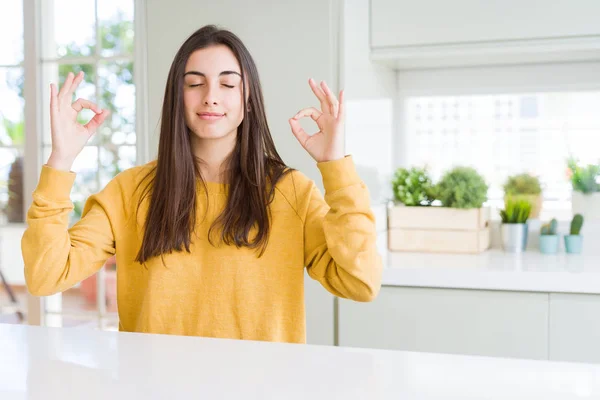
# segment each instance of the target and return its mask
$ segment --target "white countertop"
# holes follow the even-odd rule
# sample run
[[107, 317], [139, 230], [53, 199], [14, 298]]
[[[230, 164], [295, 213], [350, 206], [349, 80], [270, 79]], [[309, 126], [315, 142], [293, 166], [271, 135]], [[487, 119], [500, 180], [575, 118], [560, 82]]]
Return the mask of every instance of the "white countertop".
[[0, 324], [0, 400], [141, 399], [308, 399], [312, 400], [349, 399], [528, 399], [600, 399], [600, 365], [388, 351], [201, 338], [97, 331], [86, 328], [49, 328]]
[[519, 255], [504, 252], [500, 250], [491, 250], [475, 255], [455, 254], [415, 253], [390, 252], [384, 253], [385, 265], [383, 276], [383, 285], [392, 286], [494, 290], [600, 294], [600, 253], [590, 253], [577, 255], [561, 253], [552, 255], [546, 255], [534, 250], [529, 250]]

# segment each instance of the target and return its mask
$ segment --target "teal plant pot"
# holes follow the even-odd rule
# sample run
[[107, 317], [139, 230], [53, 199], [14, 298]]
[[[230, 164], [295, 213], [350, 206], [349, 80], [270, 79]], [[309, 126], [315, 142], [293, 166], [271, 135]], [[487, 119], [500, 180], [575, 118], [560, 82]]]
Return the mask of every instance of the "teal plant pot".
[[548, 254], [555, 254], [558, 252], [559, 242], [559, 235], [540, 235], [539, 242], [540, 249], [541, 253]]
[[582, 249], [583, 240], [583, 236], [579, 235], [566, 235], [564, 238], [566, 252], [572, 254], [577, 254], [581, 253]]

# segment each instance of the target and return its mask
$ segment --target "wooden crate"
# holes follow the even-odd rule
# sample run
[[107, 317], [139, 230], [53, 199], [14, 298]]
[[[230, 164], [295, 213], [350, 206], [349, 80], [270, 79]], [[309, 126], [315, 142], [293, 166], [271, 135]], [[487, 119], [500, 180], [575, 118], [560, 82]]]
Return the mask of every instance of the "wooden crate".
[[390, 251], [437, 252], [460, 253], [480, 253], [490, 248], [490, 209], [486, 207], [478, 209], [459, 209], [440, 207], [415, 207], [397, 206], [389, 209], [388, 220], [388, 247]]

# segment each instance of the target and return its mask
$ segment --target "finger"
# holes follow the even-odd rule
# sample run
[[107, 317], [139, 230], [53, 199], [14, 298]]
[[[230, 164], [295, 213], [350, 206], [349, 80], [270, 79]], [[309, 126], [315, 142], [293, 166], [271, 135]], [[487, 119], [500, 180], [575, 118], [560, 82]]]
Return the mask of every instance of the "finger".
[[289, 121], [292, 131], [294, 135], [303, 147], [305, 146], [310, 137], [301, 126], [298, 120], [291, 118]]
[[51, 112], [56, 112], [59, 110], [58, 109], [57, 89], [54, 83], [50, 83], [50, 108]]
[[63, 99], [67, 94], [70, 88], [74, 78], [74, 76], [72, 72], [68, 72], [67, 76], [63, 85], [58, 94], [58, 99]]
[[309, 79], [309, 84], [313, 92], [316, 96], [319, 99], [322, 112], [326, 112], [330, 114], [331, 110], [325, 94], [312, 78]]
[[339, 102], [338, 101], [333, 93], [324, 81], [322, 81], [321, 84], [322, 89], [326, 96], [328, 102], [331, 108], [331, 112], [333, 116], [337, 118], [339, 106]]
[[339, 104], [338, 117], [337, 115], [338, 120], [343, 120], [344, 118], [345, 109], [344, 98], [344, 89], [340, 90], [339, 99]]
[[84, 74], [83, 71], [80, 71], [75, 78], [69, 90], [68, 94], [69, 98], [72, 98], [72, 96], [75, 92], [80, 83], [82, 82], [84, 78]]
[[90, 101], [85, 99], [79, 98], [72, 104], [72, 108], [76, 111], [79, 112], [83, 109], [89, 109], [97, 113], [98, 114], [102, 112], [102, 110], [99, 106], [94, 103]]
[[84, 126], [87, 130], [90, 136], [94, 134], [99, 126], [103, 123], [107, 116], [108, 116], [109, 112], [107, 109], [103, 109], [101, 113], [97, 114]]
[[316, 122], [323, 113], [317, 109], [313, 107], [309, 107], [301, 110], [293, 117], [294, 120], [298, 120], [298, 119], [310, 116]]

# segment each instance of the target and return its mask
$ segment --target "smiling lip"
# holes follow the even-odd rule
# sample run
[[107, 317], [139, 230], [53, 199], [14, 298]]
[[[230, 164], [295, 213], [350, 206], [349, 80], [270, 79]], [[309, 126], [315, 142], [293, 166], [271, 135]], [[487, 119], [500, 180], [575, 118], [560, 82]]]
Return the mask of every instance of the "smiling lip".
[[225, 115], [220, 113], [204, 112], [206, 113], [200, 113], [196, 114], [201, 118], [199, 119], [208, 120], [217, 120], [223, 117]]

